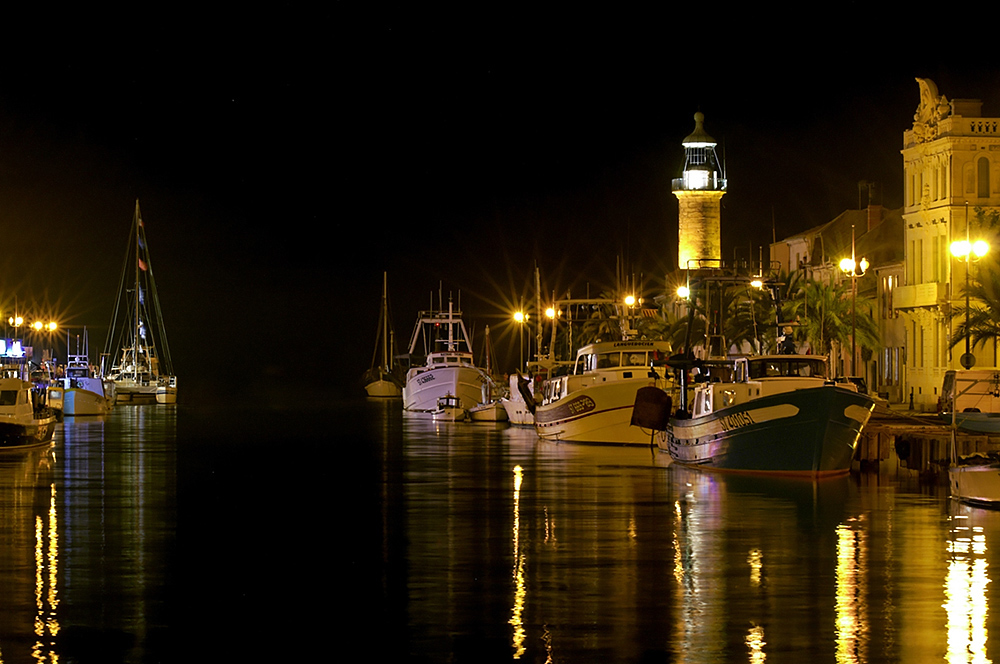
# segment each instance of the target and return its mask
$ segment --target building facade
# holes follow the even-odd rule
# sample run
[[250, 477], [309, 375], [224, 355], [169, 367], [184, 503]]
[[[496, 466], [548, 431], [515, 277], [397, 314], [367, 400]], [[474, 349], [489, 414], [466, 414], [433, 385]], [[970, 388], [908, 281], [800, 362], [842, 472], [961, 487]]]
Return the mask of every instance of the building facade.
[[[892, 305], [903, 318], [905, 342], [903, 397], [920, 410], [935, 410], [946, 370], [960, 368], [964, 345], [949, 348], [955, 327], [949, 315], [954, 305], [963, 306], [966, 263], [953, 258], [950, 248], [954, 240], [974, 239], [986, 229], [980, 220], [1000, 210], [1000, 118], [982, 117], [980, 100], [947, 99], [930, 79], [917, 79], [921, 98], [911, 128], [904, 132], [902, 153], [904, 169], [904, 266], [901, 283], [892, 291]], [[994, 367], [993, 352], [980, 347], [972, 349], [976, 368]]]

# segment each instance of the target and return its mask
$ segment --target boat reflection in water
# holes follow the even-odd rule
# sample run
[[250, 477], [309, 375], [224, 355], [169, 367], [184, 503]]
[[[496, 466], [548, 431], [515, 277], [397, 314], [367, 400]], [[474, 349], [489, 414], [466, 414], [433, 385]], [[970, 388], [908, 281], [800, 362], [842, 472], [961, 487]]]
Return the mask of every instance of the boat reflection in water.
[[0, 648], [4, 662], [57, 661], [56, 641], [61, 628], [59, 609], [61, 594], [58, 582], [60, 578], [59, 519], [59, 497], [53, 475], [54, 453], [52, 444], [48, 446], [0, 453], [0, 542], [0, 595], [3, 599], [3, 609], [0, 613]]
[[991, 662], [987, 650], [988, 636], [987, 619], [989, 615], [988, 587], [991, 582], [989, 571], [990, 539], [997, 537], [1000, 532], [1000, 512], [967, 505], [953, 500], [951, 506], [949, 530], [947, 575], [944, 586], [948, 641], [947, 646], [947, 661]]
[[409, 631], [392, 654], [424, 657], [429, 661], [488, 659], [526, 661], [853, 662], [996, 661], [1000, 612], [990, 610], [992, 535], [1000, 532], [1000, 512], [969, 507], [948, 499], [946, 486], [898, 471], [841, 475], [818, 480], [706, 472], [670, 462], [669, 456], [647, 448], [568, 445], [538, 440], [529, 429], [513, 427], [497, 430], [412, 421], [393, 411], [386, 429], [388, 477], [397, 478], [383, 494], [385, 577], [388, 608]]

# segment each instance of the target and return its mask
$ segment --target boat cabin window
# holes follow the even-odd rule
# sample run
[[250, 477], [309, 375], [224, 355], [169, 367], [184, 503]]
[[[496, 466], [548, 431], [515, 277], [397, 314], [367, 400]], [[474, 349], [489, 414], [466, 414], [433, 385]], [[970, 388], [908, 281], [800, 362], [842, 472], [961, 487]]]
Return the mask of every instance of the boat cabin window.
[[0, 406], [13, 406], [18, 404], [18, 390], [0, 390]]
[[755, 379], [771, 377], [825, 377], [826, 373], [825, 363], [822, 359], [780, 358], [762, 358], [749, 361], [750, 378]]
[[609, 353], [602, 353], [598, 356], [597, 365], [597, 369], [615, 368], [621, 365], [621, 352], [611, 352]]
[[623, 353], [622, 366], [646, 366], [646, 353], [642, 351], [635, 351], [633, 352], [627, 352]]
[[586, 372], [593, 369], [594, 356], [590, 354], [587, 354], [578, 356], [573, 373], [577, 375], [581, 375]]

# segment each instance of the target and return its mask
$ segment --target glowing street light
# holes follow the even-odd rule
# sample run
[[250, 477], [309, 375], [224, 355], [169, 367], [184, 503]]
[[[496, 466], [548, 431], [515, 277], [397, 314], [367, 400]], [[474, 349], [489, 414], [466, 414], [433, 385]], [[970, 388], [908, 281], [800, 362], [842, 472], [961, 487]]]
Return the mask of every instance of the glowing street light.
[[857, 278], [864, 275], [869, 266], [869, 263], [866, 258], [862, 257], [859, 263], [856, 258], [854, 226], [852, 223], [852, 252], [850, 258], [845, 258], [841, 260], [839, 266], [842, 271], [847, 277], [851, 278], [852, 284], [852, 322], [851, 345], [851, 375], [856, 375], [855, 365], [856, 351], [855, 332], [856, 334], [856, 308]]
[[[971, 353], [970, 342], [969, 315], [970, 305], [970, 277], [971, 263], [976, 262], [987, 254], [989, 250], [989, 244], [983, 240], [972, 242], [967, 239], [953, 242], [950, 249], [956, 259], [966, 264], [965, 275], [965, 298], [966, 302], [965, 323], [965, 352], [960, 359], [961, 365], [967, 370], [972, 368], [975, 364], [975, 356]], [[968, 236], [968, 223], [966, 228]]]
[[524, 324], [527, 318], [526, 314], [522, 311], [515, 312], [513, 317], [515, 322], [518, 323], [519, 335], [519, 371], [523, 366], [523, 330]]

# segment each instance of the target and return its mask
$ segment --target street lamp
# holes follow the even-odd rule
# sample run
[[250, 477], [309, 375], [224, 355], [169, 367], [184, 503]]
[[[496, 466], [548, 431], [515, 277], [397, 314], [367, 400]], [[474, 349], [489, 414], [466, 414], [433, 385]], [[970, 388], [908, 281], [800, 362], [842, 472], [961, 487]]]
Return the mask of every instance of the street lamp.
[[523, 326], [526, 319], [526, 314], [522, 311], [518, 311], [514, 313], [514, 319], [517, 324], [518, 322], [519, 336], [519, 371], [523, 366]]
[[970, 243], [968, 236], [968, 226], [967, 230], [967, 239], [953, 242], [950, 248], [953, 255], [958, 260], [965, 263], [965, 298], [966, 302], [965, 321], [965, 352], [960, 359], [961, 366], [968, 370], [975, 366], [975, 356], [971, 353], [970, 342], [969, 313], [970, 307], [970, 277], [971, 263], [977, 261], [987, 254], [989, 250], [989, 244], [983, 240], [978, 240]]
[[855, 246], [855, 237], [854, 226], [852, 223], [852, 252], [850, 258], [844, 258], [839, 265], [844, 274], [850, 278], [852, 283], [852, 322], [851, 345], [851, 375], [857, 375], [855, 367], [856, 353], [856, 344], [855, 340], [856, 326], [856, 308], [857, 278], [863, 276], [868, 268], [869, 264], [866, 258], [862, 257], [859, 263], [856, 259]]

